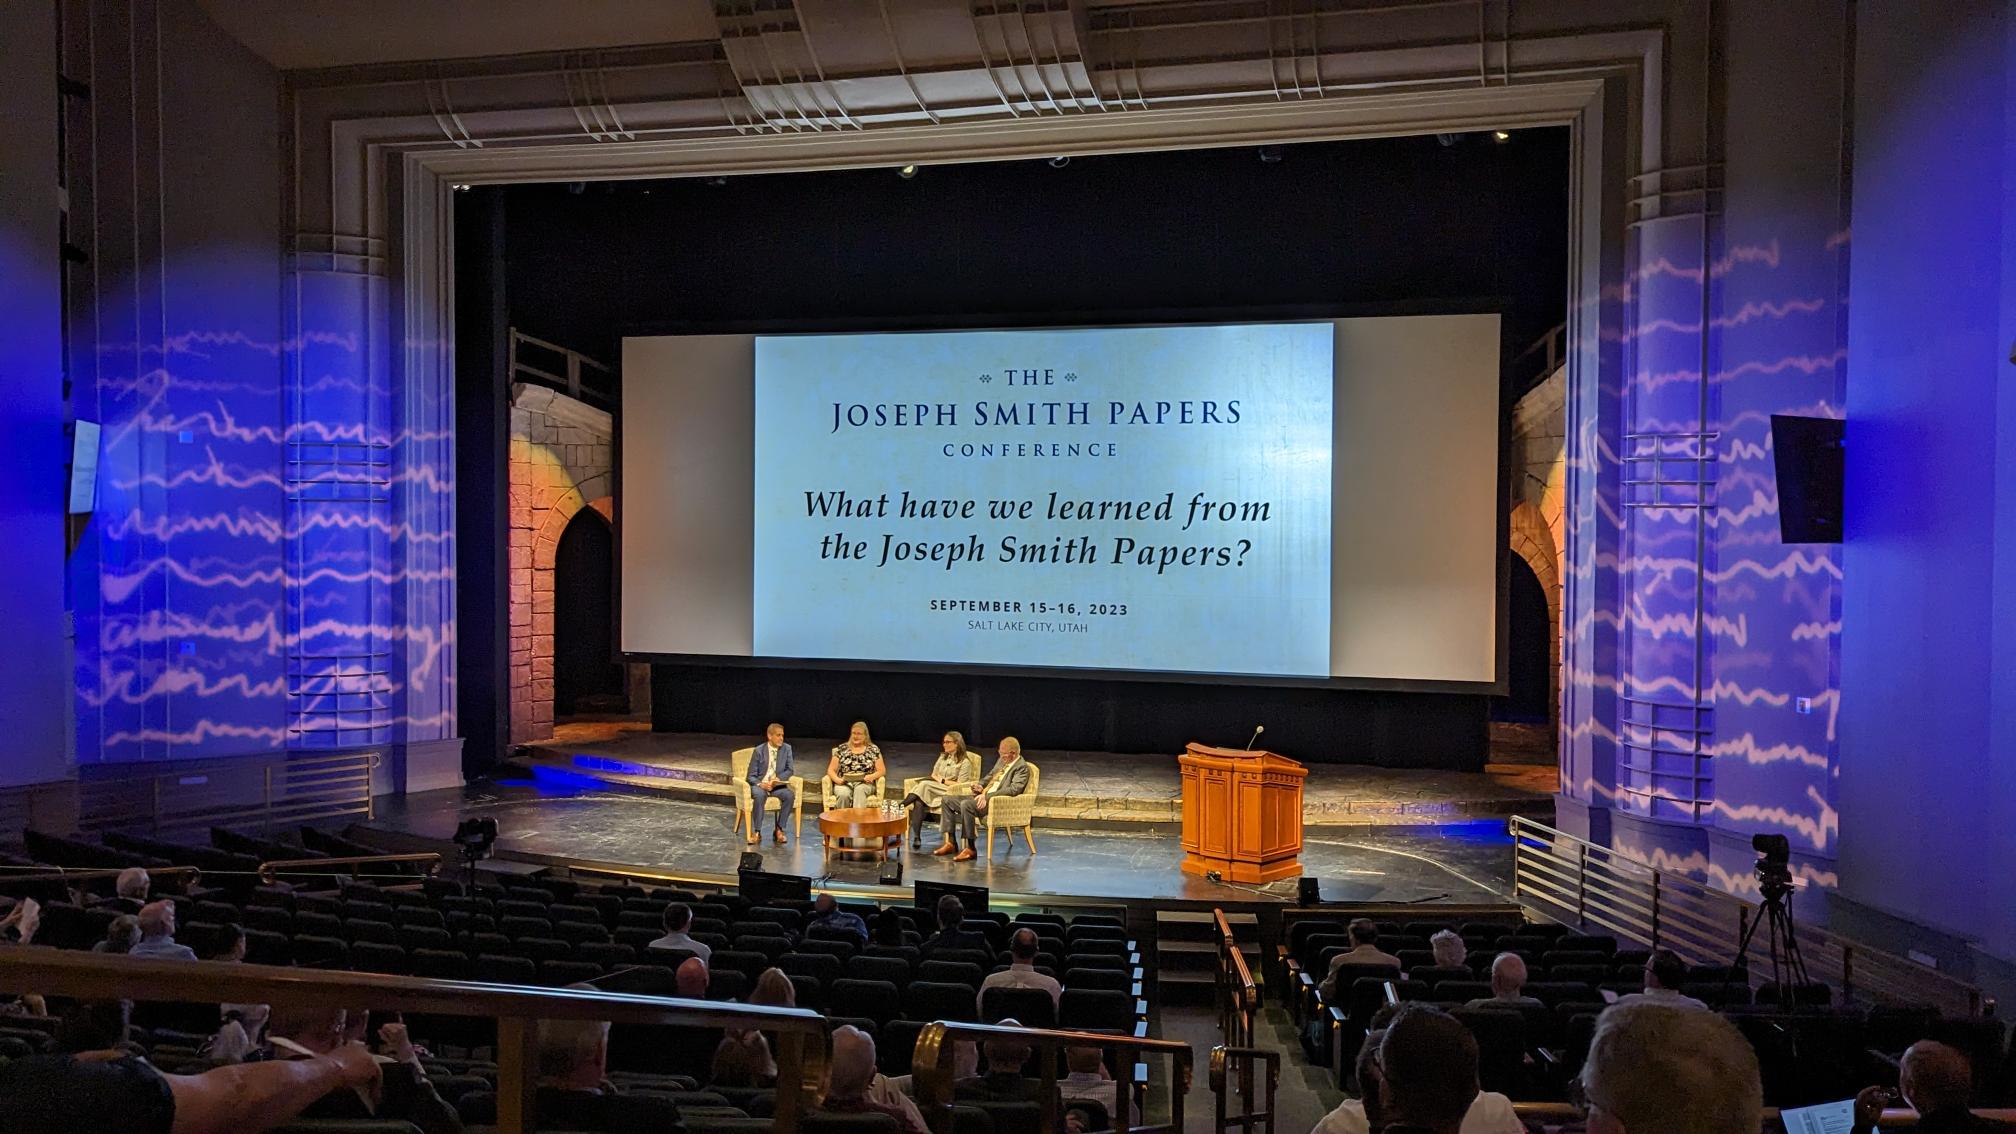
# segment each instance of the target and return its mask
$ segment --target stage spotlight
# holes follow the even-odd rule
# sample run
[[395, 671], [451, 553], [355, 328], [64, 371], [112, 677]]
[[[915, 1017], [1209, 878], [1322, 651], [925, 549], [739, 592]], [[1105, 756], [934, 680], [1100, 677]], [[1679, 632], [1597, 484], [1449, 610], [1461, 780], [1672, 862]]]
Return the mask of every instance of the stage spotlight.
[[1257, 151], [1260, 161], [1265, 164], [1278, 164], [1285, 160], [1285, 147], [1278, 145], [1266, 145], [1258, 147]]
[[470, 185], [457, 183], [452, 186], [455, 192], [465, 192], [470, 189]]
[[725, 176], [713, 176], [705, 179], [705, 184], [712, 187], [722, 187], [728, 185], [728, 178]]
[[906, 180], [912, 179], [916, 177], [919, 171], [919, 166], [913, 163], [899, 167], [896, 171], [900, 177]]
[[1439, 145], [1445, 148], [1453, 147], [1459, 142], [1460, 138], [1458, 134], [1444, 132], [1446, 133], [1438, 133], [1434, 136]]
[[1048, 164], [1051, 168], [1060, 169], [1067, 167], [1071, 162], [1071, 157], [1067, 155], [1059, 155], [1048, 159]]
[[1502, 144], [1510, 141], [1512, 136], [1510, 132], [1503, 130], [1497, 130], [1492, 133], [1493, 140], [1498, 143]]
[[569, 194], [574, 195], [580, 195], [586, 192], [587, 185], [586, 181], [575, 181], [567, 183], [566, 187]]

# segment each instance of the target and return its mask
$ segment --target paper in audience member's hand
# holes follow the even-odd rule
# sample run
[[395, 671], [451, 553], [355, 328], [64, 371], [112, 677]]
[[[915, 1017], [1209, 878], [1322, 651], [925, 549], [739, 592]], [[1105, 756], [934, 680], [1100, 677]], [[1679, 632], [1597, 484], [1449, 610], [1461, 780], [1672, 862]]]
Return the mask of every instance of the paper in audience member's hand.
[[1850, 1134], [1854, 1127], [1854, 1099], [1781, 1110], [1781, 1119], [1787, 1134]]

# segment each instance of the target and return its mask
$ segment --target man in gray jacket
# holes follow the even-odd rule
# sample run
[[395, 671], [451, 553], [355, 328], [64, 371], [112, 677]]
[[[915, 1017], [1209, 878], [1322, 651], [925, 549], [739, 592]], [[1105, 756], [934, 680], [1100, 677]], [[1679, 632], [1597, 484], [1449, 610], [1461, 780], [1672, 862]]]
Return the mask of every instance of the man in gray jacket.
[[935, 853], [945, 854], [962, 840], [964, 844], [954, 856], [954, 861], [968, 861], [975, 858], [976, 820], [986, 811], [990, 798], [1017, 796], [1028, 790], [1030, 767], [1022, 760], [1019, 741], [1013, 737], [1005, 737], [999, 742], [997, 764], [985, 780], [972, 786], [971, 794], [948, 794], [943, 805], [948, 842]]

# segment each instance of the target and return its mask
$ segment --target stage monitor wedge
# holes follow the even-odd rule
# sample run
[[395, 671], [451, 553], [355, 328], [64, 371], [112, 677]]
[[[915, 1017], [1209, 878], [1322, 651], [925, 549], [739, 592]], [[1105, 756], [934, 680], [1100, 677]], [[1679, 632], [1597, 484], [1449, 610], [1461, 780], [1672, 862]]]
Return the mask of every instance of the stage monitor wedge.
[[934, 913], [937, 905], [941, 898], [948, 895], [958, 898], [967, 913], [988, 912], [990, 890], [984, 887], [918, 880], [914, 882], [913, 901], [916, 907], [928, 915]]
[[810, 877], [770, 872], [745, 870], [739, 872], [739, 889], [741, 896], [754, 904], [805, 903], [811, 901], [811, 882]]
[[1772, 414], [1771, 425], [1781, 538], [1784, 543], [1842, 543], [1844, 532], [1845, 423], [1842, 419]]

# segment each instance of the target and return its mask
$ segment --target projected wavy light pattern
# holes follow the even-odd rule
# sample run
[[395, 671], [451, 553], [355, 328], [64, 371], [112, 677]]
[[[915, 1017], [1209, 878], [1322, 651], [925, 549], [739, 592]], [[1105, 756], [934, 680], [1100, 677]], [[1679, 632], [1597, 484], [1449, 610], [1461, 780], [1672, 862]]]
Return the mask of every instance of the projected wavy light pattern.
[[[1612, 335], [1629, 380], [1612, 398], [1585, 398], [1572, 428], [1568, 462], [1589, 489], [1568, 512], [1570, 586], [1591, 597], [1570, 606], [1564, 622], [1563, 796], [1616, 814], [1612, 844], [1642, 859], [1739, 891], [1748, 886], [1751, 833], [1781, 833], [1820, 863], [1802, 865], [1801, 878], [1830, 886], [1838, 827], [1835, 798], [1841, 567], [1837, 547], [1782, 543], [1769, 419], [1775, 413], [1839, 417], [1844, 365], [1839, 277], [1848, 234], [1800, 219], [1763, 238], [1746, 239], [1738, 221], [1692, 215], [1658, 219], [1633, 230], [1638, 269], [1610, 298], [1622, 301], [1624, 330]], [[1704, 267], [1702, 250], [1720, 241], [1727, 246]], [[1606, 411], [1622, 424], [1614, 436], [1604, 426]]]
[[[78, 760], [90, 764], [212, 757], [301, 748], [364, 747], [453, 735], [452, 621], [443, 617], [438, 595], [453, 592], [452, 443], [440, 406], [418, 399], [417, 411], [390, 396], [386, 348], [355, 332], [309, 329], [288, 339], [225, 327], [171, 329], [150, 323], [140, 303], [128, 315], [136, 334], [97, 353], [96, 413], [104, 426], [98, 506], [72, 563], [77, 625]], [[296, 277], [303, 322], [367, 327], [384, 280], [358, 271], [301, 271]], [[196, 287], [170, 268], [159, 282], [165, 295]], [[173, 305], [163, 303], [160, 322], [175, 320]]]

